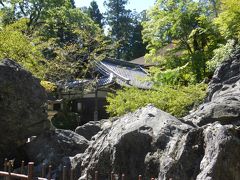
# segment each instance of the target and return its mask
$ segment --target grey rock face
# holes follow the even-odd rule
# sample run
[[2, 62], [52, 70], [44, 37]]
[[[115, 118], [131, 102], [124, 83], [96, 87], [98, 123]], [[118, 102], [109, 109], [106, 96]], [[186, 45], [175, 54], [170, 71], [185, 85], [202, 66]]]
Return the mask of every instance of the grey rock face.
[[75, 176], [80, 174], [80, 169], [79, 164], [81, 161], [80, 156], [81, 158], [81, 154], [85, 151], [88, 146], [89, 142], [84, 137], [79, 135], [74, 132], [69, 130], [64, 130], [59, 129], [52, 131], [47, 131], [42, 134], [29, 143], [24, 146], [25, 151], [30, 161], [34, 161], [37, 166], [35, 169], [35, 175], [41, 176], [42, 163], [48, 165], [52, 165], [52, 172], [51, 176], [55, 179], [59, 179], [62, 175], [62, 170], [63, 166], [66, 166], [68, 170], [72, 168], [76, 169], [74, 177], [78, 178]]
[[226, 180], [224, 179], [232, 180], [236, 180], [240, 179], [240, 128], [233, 125], [222, 125], [217, 122], [216, 123], [210, 124], [205, 127], [203, 132], [204, 136], [204, 141], [205, 149], [204, 156], [201, 162], [200, 167], [200, 172], [196, 179], [199, 180]]
[[101, 130], [101, 126], [99, 121], [91, 121], [83, 125], [76, 128], [75, 132], [80, 135], [84, 137], [89, 140]]
[[83, 137], [69, 130], [65, 130], [57, 129], [58, 130], [47, 131], [42, 134], [29, 143], [26, 144], [25, 149], [28, 156], [30, 160], [31, 160], [38, 164], [43, 162], [47, 164], [50, 164], [55, 167], [59, 165], [64, 157], [74, 156], [79, 153], [83, 153], [88, 146], [88, 141]]
[[223, 124], [227, 124], [231, 123], [238, 122], [240, 115], [240, 52], [236, 51], [231, 58], [223, 63], [216, 71], [210, 83], [209, 82], [208, 95], [206, 101], [206, 103], [202, 104], [198, 109], [189, 115], [183, 118], [187, 121], [193, 122], [195, 125], [200, 126], [207, 125], [205, 124], [216, 122], [214, 121], [219, 121]]
[[85, 179], [87, 169], [92, 178], [95, 171], [100, 171], [99, 179], [107, 179], [109, 176], [109, 172], [113, 171], [117, 173], [124, 173], [127, 179], [136, 179], [140, 173], [145, 178], [149, 178], [154, 177], [163, 180], [173, 179], [176, 180], [191, 180], [195, 179], [200, 180], [223, 180], [227, 179], [231, 180], [240, 179], [240, 127], [233, 125], [223, 125], [217, 122], [200, 127], [193, 127], [152, 106], [148, 106], [126, 115], [113, 122], [113, 123], [95, 136], [95, 141], [91, 141], [87, 150], [82, 154], [74, 157], [74, 162], [80, 163], [74, 167], [77, 171], [81, 167], [82, 170], [80, 179]]
[[173, 157], [177, 158], [177, 154], [175, 154], [178, 148], [181, 148], [181, 145], [177, 145], [186, 135], [186, 134], [192, 127], [186, 124], [182, 123], [174, 117], [152, 106], [148, 106], [133, 113], [128, 114], [111, 123], [113, 125], [103, 130], [102, 132], [97, 134], [96, 140], [91, 142], [90, 146], [83, 155], [82, 167], [86, 172], [87, 168], [92, 173], [96, 170], [102, 173], [100, 178], [107, 178], [110, 170], [125, 173], [129, 179], [134, 178], [136, 179], [138, 174], [145, 173], [144, 175], [157, 177], [158, 175], [161, 161], [160, 156], [166, 148], [170, 150], [173, 156], [168, 158], [168, 163], [161, 166], [162, 169], [166, 171], [171, 168], [175, 161]]
[[44, 88], [40, 84], [39, 80], [26, 71], [19, 65], [13, 61], [8, 59], [6, 59], [0, 62], [0, 125], [1, 129], [0, 134], [0, 145], [1, 159], [15, 152], [17, 147], [24, 144], [26, 142], [27, 138], [39, 134], [50, 127], [47, 119], [47, 115], [45, 106], [46, 100], [46, 94]]

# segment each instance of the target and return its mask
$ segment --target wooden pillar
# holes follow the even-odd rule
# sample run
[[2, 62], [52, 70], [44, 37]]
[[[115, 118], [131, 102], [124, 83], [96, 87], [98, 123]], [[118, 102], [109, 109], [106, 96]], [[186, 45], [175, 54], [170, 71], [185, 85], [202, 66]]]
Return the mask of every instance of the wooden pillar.
[[52, 167], [53, 166], [49, 165], [48, 172], [48, 180], [51, 180], [51, 175]]
[[20, 174], [24, 174], [24, 161], [21, 162]]
[[42, 170], [41, 175], [44, 179], [46, 176], [46, 164], [44, 162], [42, 165]]
[[66, 166], [63, 166], [63, 178], [61, 179], [66, 180], [67, 169]]
[[33, 162], [29, 162], [28, 165], [28, 180], [33, 180], [33, 175], [34, 167], [34, 163]]
[[94, 121], [98, 121], [98, 88], [96, 83], [95, 92], [95, 102], [94, 115]]
[[122, 176], [121, 180], [125, 180], [125, 174], [122, 174]]
[[139, 175], [138, 180], [142, 180], [142, 175]]

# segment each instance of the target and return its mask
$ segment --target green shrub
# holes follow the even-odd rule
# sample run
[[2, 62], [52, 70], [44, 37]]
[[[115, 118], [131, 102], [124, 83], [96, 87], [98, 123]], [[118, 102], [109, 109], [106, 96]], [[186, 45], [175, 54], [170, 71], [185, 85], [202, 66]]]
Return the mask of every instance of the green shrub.
[[52, 119], [51, 121], [54, 126], [55, 127], [59, 129], [63, 129], [72, 130], [74, 131], [78, 125], [78, 118], [77, 120], [78, 116], [74, 113], [72, 112], [58, 112]]
[[211, 60], [207, 62], [207, 67], [209, 71], [213, 73], [218, 66], [226, 59], [229, 58], [232, 53], [234, 49], [234, 44], [235, 44], [234, 40], [228, 40], [228, 42], [224, 45], [220, 45], [219, 48], [218, 48], [213, 51], [214, 55], [212, 59]]
[[108, 113], [112, 116], [119, 116], [145, 106], [148, 104], [152, 104], [157, 107], [177, 117], [181, 117], [187, 114], [195, 104], [201, 103], [207, 93], [205, 92], [207, 85], [205, 84], [199, 84], [197, 85], [190, 85], [186, 87], [184, 86], [170, 86], [166, 85], [158, 87], [157, 89], [151, 90], [141, 90], [134, 88], [126, 88], [122, 90], [117, 90], [116, 94], [110, 93], [107, 98], [108, 104], [107, 109]]

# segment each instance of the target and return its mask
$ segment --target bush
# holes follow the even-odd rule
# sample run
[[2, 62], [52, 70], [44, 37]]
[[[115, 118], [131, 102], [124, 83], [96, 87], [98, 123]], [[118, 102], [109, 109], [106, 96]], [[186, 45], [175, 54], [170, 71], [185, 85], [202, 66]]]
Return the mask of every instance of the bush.
[[215, 70], [224, 60], [229, 58], [232, 53], [234, 49], [234, 44], [235, 44], [234, 40], [228, 40], [228, 42], [224, 45], [220, 45], [219, 48], [218, 48], [213, 51], [214, 55], [212, 59], [211, 60], [207, 62], [207, 67], [209, 71], [213, 73]]
[[48, 93], [51, 93], [56, 91], [57, 87], [58, 86], [54, 83], [47, 81], [42, 80], [40, 83], [41, 83], [41, 84], [45, 89]]
[[201, 103], [207, 93], [205, 92], [207, 85], [205, 84], [197, 84], [199, 85], [179, 86], [170, 86], [166, 85], [158, 87], [157, 89], [151, 90], [141, 90], [134, 88], [126, 88], [122, 90], [117, 90], [116, 94], [110, 93], [107, 98], [108, 104], [107, 109], [108, 113], [112, 116], [119, 116], [125, 114], [125, 113], [134, 111], [139, 108], [147, 105], [148, 104], [152, 104], [157, 107], [175, 116], [180, 117], [186, 115], [193, 106]]
[[79, 124], [78, 123], [78, 117], [76, 113], [70, 112], [58, 112], [52, 119], [51, 121], [54, 126], [55, 127], [59, 129], [65, 129], [74, 131]]

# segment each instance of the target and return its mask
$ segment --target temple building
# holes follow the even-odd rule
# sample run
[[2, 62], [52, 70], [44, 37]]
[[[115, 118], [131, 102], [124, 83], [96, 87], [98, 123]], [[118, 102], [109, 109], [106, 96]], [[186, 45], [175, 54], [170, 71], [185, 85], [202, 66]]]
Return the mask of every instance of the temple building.
[[109, 118], [109, 116], [105, 108], [107, 104], [106, 97], [109, 92], [113, 93], [118, 89], [125, 87], [135, 87], [141, 89], [149, 89], [152, 87], [152, 83], [147, 79], [148, 75], [143, 65], [137, 64], [131, 62], [113, 59], [108, 58], [96, 63], [94, 74], [96, 78], [92, 79], [88, 79], [74, 80], [63, 84], [61, 90], [59, 99], [63, 99], [63, 101], [53, 101], [49, 100], [49, 106], [52, 111], [61, 109], [63, 105], [64, 100], [67, 100], [70, 104], [70, 110], [75, 113], [79, 114], [79, 124], [83, 124], [89, 121], [104, 119]]

